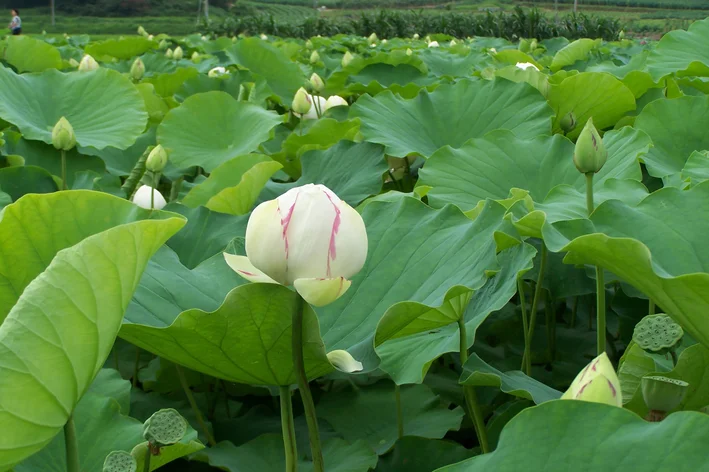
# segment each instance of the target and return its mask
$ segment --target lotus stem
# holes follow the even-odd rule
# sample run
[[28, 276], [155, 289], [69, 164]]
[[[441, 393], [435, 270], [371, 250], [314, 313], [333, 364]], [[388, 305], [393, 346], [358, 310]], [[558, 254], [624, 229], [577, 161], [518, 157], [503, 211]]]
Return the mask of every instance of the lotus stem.
[[399, 385], [395, 383], [395, 398], [396, 402], [397, 422], [398, 439], [403, 438], [404, 434], [403, 412], [402, 408], [401, 397], [401, 389]]
[[[597, 335], [597, 354], [599, 355], [606, 351], [606, 318], [605, 295], [605, 288], [603, 268], [596, 265], [596, 314], [597, 321], [596, 325]], [[586, 174], [586, 200], [589, 219], [594, 210], [593, 185], [593, 179], [594, 173], [590, 172]]]
[[548, 253], [548, 250], [544, 242], [542, 242], [541, 258], [538, 275], [536, 283], [534, 296], [531, 309], [529, 325], [528, 338], [529, 342], [525, 346], [525, 350], [523, 362], [527, 363], [531, 373], [531, 344], [535, 328], [538, 306], [540, 300], [542, 295], [542, 289]]
[[312, 395], [309, 386], [304, 364], [303, 341], [303, 319], [305, 306], [305, 302], [301, 296], [297, 295], [296, 307], [293, 314], [292, 329], [292, 353], [295, 373], [303, 404], [308, 428], [310, 445], [313, 462], [313, 472], [324, 472], [324, 461], [322, 453], [320, 438], [315, 407]]
[[72, 413], [68, 419], [64, 426], [65, 445], [66, 455], [66, 464], [67, 472], [80, 472], [79, 452], [78, 443], [75, 426]]
[[669, 352], [673, 362], [673, 366], [676, 366], [678, 362], [677, 354], [676, 353], [674, 349], [671, 349]]
[[648, 314], [650, 315], [654, 315], [655, 313], [655, 304], [653, 300], [649, 300], [649, 307]]
[[137, 387], [138, 379], [138, 375], [140, 363], [140, 359], [141, 351], [140, 347], [136, 347], [136, 352], [134, 364], [134, 368], [132, 381], [132, 385], [134, 388]]
[[[522, 318], [524, 346], [525, 344], [524, 353], [528, 351], [529, 338], [528, 333], [529, 330], [528, 325], [528, 320], [526, 308], [526, 300], [524, 286], [524, 281], [520, 278], [518, 281], [518, 289]], [[531, 376], [531, 364], [529, 361], [529, 357], [523, 355], [522, 368], [526, 375]]]
[[589, 218], [594, 209], [593, 181], [594, 173], [590, 172], [585, 174], [586, 178], [586, 202]]
[[288, 386], [279, 386], [282, 433], [285, 451], [285, 472], [297, 472], [297, 446], [293, 413], [291, 394]]
[[182, 368], [179, 364], [175, 364], [179, 379], [182, 387], [186, 395], [191, 407], [202, 430], [207, 438], [209, 445], [212, 447], [216, 446], [216, 442], [205, 422], [202, 414], [197, 405], [187, 381], [186, 377]]
[[[463, 385], [464, 396], [476, 433], [479, 442], [483, 453], [488, 453], [489, 449], [486, 429], [484, 421], [474, 386], [468, 385]], [[460, 346], [460, 354], [461, 366], [465, 365], [468, 359], [467, 342], [467, 336], [464, 318], [462, 316], [458, 319]]]
[[570, 327], [573, 329], [575, 326], [576, 319], [578, 308], [579, 300], [579, 296], [575, 296], [574, 299], [571, 316]]
[[152, 451], [150, 446], [148, 446], [144, 462], [143, 472], [150, 472], [150, 467], [151, 461]]
[[66, 163], [66, 151], [62, 149], [61, 152], [61, 168], [62, 186], [62, 190], [67, 190]]

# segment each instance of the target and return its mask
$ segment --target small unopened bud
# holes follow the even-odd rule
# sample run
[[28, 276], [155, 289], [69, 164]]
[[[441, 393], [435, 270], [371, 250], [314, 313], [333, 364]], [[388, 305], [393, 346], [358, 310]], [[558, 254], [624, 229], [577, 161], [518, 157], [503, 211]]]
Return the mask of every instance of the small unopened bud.
[[131, 67], [130, 72], [131, 77], [136, 81], [139, 81], [143, 76], [145, 72], [145, 66], [143, 62], [140, 58], [136, 58]]
[[145, 30], [143, 26], [139, 26], [137, 30], [138, 34], [142, 36], [148, 36], [148, 34], [146, 30]]
[[321, 77], [317, 74], [313, 73], [310, 78], [310, 83], [312, 86], [314, 91], [318, 93], [321, 93], [325, 88], [325, 84]]
[[536, 39], [532, 39], [530, 42], [529, 47], [530, 53], [532, 53], [537, 49], [538, 45], [538, 43]]
[[147, 36], [147, 39], [151, 41], [154, 39], [154, 36], [151, 34]]
[[306, 90], [302, 86], [296, 93], [293, 100], [291, 109], [292, 108], [293, 112], [303, 115], [309, 112], [312, 105], [311, 100]]
[[166, 150], [162, 146], [158, 144], [150, 153], [146, 161], [146, 169], [153, 172], [162, 172], [166, 165], [168, 161], [168, 156]]
[[387, 44], [388, 40], [386, 39], [382, 39], [381, 43], [383, 44]]
[[305, 47], [308, 49], [312, 49], [313, 48], [313, 44], [311, 40], [307, 40], [305, 43]]
[[191, 56], [191, 60], [194, 62], [197, 62], [199, 59], [199, 53], [196, 51], [195, 50]]
[[621, 30], [618, 34], [618, 38], [619, 40], [623, 40], [625, 38], [625, 34], [623, 30]]
[[570, 112], [564, 116], [560, 121], [560, 127], [564, 133], [568, 133], [573, 130], [576, 126], [576, 118], [573, 112]]
[[407, 56], [412, 56], [413, 52], [410, 48], [407, 48], [406, 53]]
[[92, 71], [98, 69], [99, 65], [91, 55], [85, 54], [79, 64], [78, 70], [82, 72]]
[[456, 45], [457, 44], [455, 40], [451, 40], [450, 43], [450, 47], [452, 47]]
[[310, 57], [310, 62], [311, 64], [315, 64], [320, 61], [320, 57], [317, 51], [313, 51]]
[[592, 118], [589, 118], [579, 136], [576, 143], [573, 158], [574, 163], [578, 171], [585, 174], [599, 172], [605, 163], [607, 158], [607, 152], [600, 136], [593, 123]]
[[73, 58], [70, 58], [69, 61], [70, 66], [77, 68], [78, 68], [79, 64], [80, 63]]
[[158, 46], [161, 50], [168, 48], [168, 44], [166, 40], [162, 39], [164, 40], [161, 40]]
[[177, 46], [174, 51], [173, 54], [173, 58], [178, 61], [182, 59], [184, 55], [183, 49], [179, 46]]
[[345, 68], [351, 63], [354, 58], [354, 56], [348, 51], [346, 51], [342, 58], [341, 63], [342, 67]]
[[263, 40], [268, 40], [268, 36], [264, 34], [260, 34], [260, 39]]
[[73, 128], [69, 122], [64, 116], [55, 125], [52, 132], [52, 144], [56, 149], [61, 150], [68, 151], [74, 148], [76, 144], [76, 137]]
[[413, 35], [413, 39], [415, 40], [418, 40], [420, 37], [418, 33], [416, 33]]
[[377, 41], [378, 39], [376, 33], [372, 33], [367, 39], [368, 44], [369, 43], [373, 43]]
[[165, 54], [165, 56], [169, 58], [173, 58], [173, 53], [172, 49], [168, 48]]

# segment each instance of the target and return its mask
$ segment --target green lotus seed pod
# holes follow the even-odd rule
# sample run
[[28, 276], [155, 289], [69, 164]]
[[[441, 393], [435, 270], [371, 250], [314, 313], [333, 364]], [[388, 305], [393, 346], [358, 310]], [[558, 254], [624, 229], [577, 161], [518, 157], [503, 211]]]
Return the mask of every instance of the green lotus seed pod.
[[664, 354], [668, 352], [679, 344], [684, 334], [682, 327], [665, 314], [646, 315], [636, 326], [633, 335], [633, 341], [646, 351], [660, 354]]
[[146, 169], [153, 172], [162, 172], [166, 165], [168, 161], [167, 151], [159, 144], [153, 148], [148, 157], [146, 163]]
[[106, 458], [104, 462], [102, 472], [136, 472], [137, 468], [137, 464], [135, 458], [130, 453], [123, 451], [112, 451]]
[[560, 121], [560, 127], [564, 133], [568, 133], [573, 130], [576, 126], [576, 118], [573, 112], [570, 112], [564, 116]]
[[75, 147], [76, 143], [76, 137], [73, 128], [69, 122], [65, 117], [61, 117], [54, 127], [52, 133], [52, 143], [55, 148], [59, 150], [69, 151]]
[[592, 118], [589, 118], [577, 140], [574, 152], [573, 159], [575, 165], [578, 171], [585, 174], [599, 172], [605, 163], [607, 158], [607, 152], [600, 136], [593, 123]]
[[668, 412], [678, 407], [686, 395], [689, 384], [681, 380], [673, 379], [661, 376], [644, 376], [641, 381], [641, 387], [644, 400], [649, 409], [664, 412]]
[[183, 417], [175, 409], [162, 409], [155, 413], [144, 423], [143, 436], [148, 442], [158, 447], [161, 447], [174, 444], [178, 442], [183, 438], [187, 431], [187, 424]]

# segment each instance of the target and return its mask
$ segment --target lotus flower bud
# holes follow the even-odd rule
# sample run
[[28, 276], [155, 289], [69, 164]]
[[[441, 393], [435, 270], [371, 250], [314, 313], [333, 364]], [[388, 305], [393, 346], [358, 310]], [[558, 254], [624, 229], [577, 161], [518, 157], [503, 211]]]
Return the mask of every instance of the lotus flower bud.
[[625, 37], [625, 35], [624, 30], [621, 30], [618, 34], [618, 39], [622, 41]]
[[413, 52], [410, 48], [407, 48], [406, 53], [407, 56], [412, 56]]
[[641, 381], [641, 386], [643, 398], [646, 404], [649, 409], [664, 414], [677, 408], [685, 398], [689, 384], [681, 380], [673, 379], [662, 376], [644, 376]]
[[264, 34], [260, 34], [260, 39], [263, 40], [268, 40], [268, 36]]
[[82, 72], [92, 71], [98, 69], [99, 65], [91, 55], [84, 55], [79, 64], [78, 70]]
[[158, 44], [159, 49], [164, 49], [168, 48], [168, 44], [166, 40], [165, 41], [164, 39], [160, 41], [159, 46]]
[[538, 47], [538, 43], [536, 39], [533, 39], [530, 41], [529, 48], [530, 53], [533, 53]]
[[451, 40], [450, 43], [450, 47], [452, 47], [456, 45], [457, 44], [455, 40]]
[[584, 401], [603, 403], [614, 406], [622, 407], [622, 399], [619, 380], [606, 353], [602, 353], [588, 364], [576, 377], [566, 392], [562, 395], [561, 399], [585, 400]]
[[262, 203], [251, 214], [246, 231], [246, 256], [224, 255], [230, 267], [247, 280], [258, 282], [277, 283], [288, 286], [293, 285], [298, 293], [309, 303], [315, 306], [323, 306], [336, 300], [352, 285], [348, 279], [360, 271], [366, 259], [368, 247], [366, 228], [360, 214], [323, 185], [308, 184], [290, 190], [276, 199]]
[[168, 162], [168, 158], [167, 151], [159, 144], [153, 148], [146, 161], [146, 169], [153, 172], [162, 172]]
[[293, 100], [291, 108], [292, 108], [293, 112], [303, 115], [309, 112], [312, 106], [311, 97], [302, 86], [296, 93]]
[[370, 49], [371, 48], [373, 48], [377, 47], [377, 44], [376, 43], [373, 43], [369, 44]]
[[167, 202], [163, 196], [158, 190], [146, 185], [141, 185], [133, 196], [132, 201], [133, 203], [142, 208], [151, 209], [151, 192], [153, 196], [153, 209], [159, 210], [166, 206]]
[[310, 78], [310, 83], [312, 86], [314, 91], [318, 93], [321, 93], [325, 88], [325, 84], [322, 79], [318, 74], [314, 73], [313, 73]]
[[607, 158], [607, 153], [602, 140], [598, 132], [594, 126], [591, 118], [589, 118], [577, 140], [574, 152], [573, 159], [575, 165], [578, 171], [585, 174], [599, 172], [605, 163]]
[[386, 39], [382, 39], [381, 44], [387, 44], [388, 42], [388, 40]]
[[363, 366], [361, 362], [357, 361], [350, 353], [345, 350], [334, 350], [327, 353], [327, 358], [334, 367], [343, 372], [348, 373], [357, 372], [363, 370]]
[[154, 39], [154, 36], [151, 34], [147, 36], [147, 39], [151, 41]]
[[187, 422], [176, 410], [170, 408], [160, 410], [155, 413], [144, 423], [143, 430], [143, 438], [150, 443], [151, 449], [158, 448], [178, 443], [184, 437], [187, 432]]
[[354, 56], [348, 51], [346, 51], [342, 58], [341, 63], [342, 67], [345, 68], [351, 63], [354, 58]]
[[307, 40], [305, 43], [305, 47], [308, 49], [312, 49], [313, 48], [313, 44], [311, 40]]
[[[304, 114], [298, 114], [302, 120], [316, 120], [319, 118], [318, 111], [323, 114], [327, 102], [325, 98], [319, 95], [315, 95], [307, 94], [307, 98], [312, 105], [309, 111]], [[317, 103], [317, 107], [315, 106]]]
[[518, 62], [517, 64], [516, 62], [516, 67], [522, 70], [527, 70], [525, 69], [531, 68], [538, 71], [539, 70], [534, 64], [526, 62], [524, 63]]
[[139, 35], [144, 36], [148, 36], [148, 34], [147, 32], [142, 25], [138, 27], [137, 32]]
[[378, 38], [376, 34], [377, 33], [373, 33], [367, 38], [367, 42], [371, 44], [372, 43], [376, 42], [378, 39]]
[[143, 62], [140, 58], [136, 58], [131, 67], [130, 72], [131, 77], [136, 81], [138, 81], [144, 76], [145, 70], [145, 66]]
[[437, 48], [439, 47], [439, 43], [436, 41], [432, 41], [428, 43], [428, 48]]
[[415, 40], [418, 40], [420, 37], [418, 33], [416, 33], [413, 35], [413, 39]]
[[173, 58], [178, 61], [182, 59], [184, 55], [183, 49], [179, 46], [177, 46], [174, 51], [173, 54]]
[[326, 102], [324, 107], [325, 111], [331, 108], [341, 106], [347, 106], [349, 105], [347, 101], [343, 98], [342, 97], [337, 95], [333, 95], [328, 98]]
[[61, 117], [59, 121], [55, 125], [52, 132], [52, 145], [59, 150], [68, 151], [74, 148], [76, 144], [76, 137], [73, 128], [69, 122], [65, 117]]
[[191, 56], [191, 60], [194, 62], [197, 62], [199, 59], [199, 53], [196, 51], [194, 51]]
[[168, 48], [166, 51], [165, 56], [169, 58], [173, 58], [173, 53], [172, 49]]
[[74, 59], [75, 58], [70, 58], [69, 61], [69, 65], [73, 67], [78, 68], [79, 66], [79, 62]]
[[427, 35], [424, 39], [424, 40], [427, 44], [431, 42], [431, 39], [429, 35]]
[[568, 133], [573, 130], [576, 126], [576, 118], [573, 112], [568, 112], [560, 121], [560, 127], [564, 133]]
[[113, 451], [106, 456], [103, 466], [102, 472], [136, 472], [137, 468], [137, 463], [135, 458], [129, 453], [125, 451]]
[[310, 62], [311, 64], [315, 64], [320, 61], [320, 57], [317, 51], [313, 51], [310, 57]]
[[208, 77], [213, 78], [221, 77], [222, 76], [226, 75], [229, 73], [227, 69], [226, 68], [221, 66], [217, 66], [212, 69], [208, 72]]

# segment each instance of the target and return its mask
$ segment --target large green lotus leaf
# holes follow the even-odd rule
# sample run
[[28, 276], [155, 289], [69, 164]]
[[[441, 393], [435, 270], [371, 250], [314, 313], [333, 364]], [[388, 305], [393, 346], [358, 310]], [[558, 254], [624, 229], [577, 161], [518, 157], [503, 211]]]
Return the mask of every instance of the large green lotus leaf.
[[12, 201], [16, 201], [26, 194], [36, 194], [51, 193], [58, 190], [57, 183], [49, 172], [42, 168], [35, 166], [15, 166], [0, 169], [0, 188], [2, 188], [4, 193], [10, 196]]
[[283, 104], [290, 106], [296, 91], [306, 83], [306, 77], [298, 66], [287, 58], [283, 52], [266, 41], [255, 38], [247, 38], [237, 42], [230, 48], [225, 51], [231, 63], [247, 68], [254, 74], [265, 78], [273, 92], [278, 96]]
[[543, 402], [560, 398], [562, 393], [526, 375], [520, 371], [501, 372], [483, 361], [477, 354], [473, 353], [465, 364], [460, 383], [464, 385], [495, 387], [508, 394], [533, 401], [538, 404]]
[[216, 168], [205, 181], [192, 188], [182, 201], [184, 205], [191, 207], [204, 206], [213, 211], [234, 215], [243, 215], [250, 212], [259, 194], [274, 173], [282, 167], [280, 163], [273, 161], [270, 157], [259, 154], [248, 154], [227, 161]]
[[87, 147], [79, 148], [79, 152], [83, 155], [97, 156], [104, 161], [107, 171], [113, 175], [118, 176], [128, 176], [138, 160], [143, 154], [148, 146], [152, 146], [156, 145], [156, 127], [154, 126], [149, 128], [137, 138], [134, 144], [124, 150], [110, 147], [99, 150], [91, 147]]
[[20, 72], [41, 72], [47, 69], [61, 69], [63, 64], [59, 50], [46, 42], [22, 35], [24, 36], [13, 36], [8, 38], [4, 56], [5, 61], [14, 67]]
[[630, 402], [640, 388], [642, 377], [655, 371], [656, 369], [656, 363], [646, 352], [632, 341], [626, 349], [619, 363], [618, 370], [618, 375], [621, 385], [623, 403], [626, 404]]
[[164, 209], [185, 215], [188, 221], [185, 227], [168, 241], [168, 245], [177, 253], [181, 261], [186, 267], [193, 269], [201, 263], [224, 250], [230, 242], [236, 238], [244, 238], [248, 217], [228, 215], [214, 212], [204, 207], [199, 207], [193, 209], [177, 203], [171, 203]]
[[636, 99], [643, 95], [649, 89], [658, 85], [652, 78], [649, 73], [645, 71], [647, 57], [650, 51], [644, 50], [639, 53], [632, 56], [628, 62], [618, 66], [614, 61], [605, 61], [595, 65], [590, 66], [585, 70], [588, 72], [605, 72], [613, 75], [624, 83], [633, 93]]
[[[61, 178], [61, 159], [60, 152], [50, 145], [37, 141], [30, 141], [23, 139], [21, 134], [13, 131], [6, 131], [5, 136], [6, 143], [4, 147], [4, 153], [8, 155], [15, 155], [24, 157], [25, 165], [42, 167], [53, 175]], [[67, 185], [71, 187], [76, 177], [76, 173], [89, 170], [101, 174], [105, 173], [105, 165], [99, 157], [82, 155], [76, 149], [66, 152], [66, 163]]]
[[359, 133], [360, 125], [360, 119], [339, 121], [331, 118], [323, 117], [307, 128], [305, 132], [301, 130], [289, 134], [282, 143], [280, 152], [274, 153], [271, 157], [282, 164], [285, 172], [292, 177], [297, 179], [301, 176], [302, 168], [300, 156], [307, 151], [318, 149], [327, 149], [343, 139], [354, 141]]
[[582, 38], [574, 41], [560, 50], [554, 55], [550, 68], [553, 73], [565, 67], [574, 65], [577, 61], [581, 61], [587, 59], [591, 51], [601, 43], [600, 39], [595, 40], [586, 38]]
[[168, 213], [142, 210], [128, 202], [106, 194], [84, 191], [68, 191], [42, 196], [28, 196], [4, 209], [0, 223], [0, 233], [11, 235], [3, 238], [2, 261], [5, 288], [0, 301], [5, 319], [0, 328], [0, 367], [2, 371], [0, 387], [0, 417], [7, 428], [0, 432], [0, 469], [5, 470], [41, 449], [60, 431], [110, 353], [126, 307], [152, 254], [183, 225], [183, 220]]
[[643, 159], [647, 167], [648, 173], [655, 177], [664, 177], [681, 172], [693, 151], [698, 151], [709, 149], [709, 135], [703, 131], [709, 127], [709, 97], [703, 96], [686, 96], [681, 98], [656, 100], [647, 105], [635, 120], [635, 127], [647, 133], [650, 137], [654, 145]]
[[136, 84], [136, 87], [140, 93], [145, 103], [145, 107], [149, 117], [149, 126], [155, 126], [160, 123], [170, 108], [163, 97], [158, 96], [153, 85], [148, 83], [142, 83], [140, 84]]
[[380, 457], [375, 472], [429, 472], [439, 467], [466, 459], [474, 455], [473, 451], [467, 449], [459, 443], [448, 440], [437, 440], [411, 436], [407, 436], [398, 440], [390, 454]]
[[[500, 200], [508, 198], [510, 188], [527, 189], [534, 202], [542, 202], [553, 188], [561, 184], [569, 185], [584, 193], [586, 184], [584, 175], [578, 172], [573, 163], [574, 144], [560, 135], [538, 137], [530, 139], [518, 139], [508, 131], [496, 131], [482, 138], [470, 140], [458, 149], [444, 147], [431, 156], [420, 173], [419, 185], [432, 187], [427, 194], [429, 203], [436, 208], [451, 202], [465, 211], [472, 209], [482, 200], [489, 198]], [[604, 135], [604, 144], [608, 152], [608, 162], [594, 178], [594, 188], [600, 190], [608, 179], [629, 179], [640, 180], [642, 175], [638, 158], [646, 152], [650, 145], [650, 138], [644, 133], [627, 127], [617, 131], [610, 131]]]
[[26, 139], [43, 141], [50, 145], [52, 130], [61, 116], [66, 117], [73, 127], [78, 145], [102, 149], [109, 146], [124, 149], [130, 146], [143, 131], [148, 117], [142, 97], [129, 79], [116, 72], [102, 68], [89, 72], [62, 73], [55, 70], [48, 70], [40, 74], [16, 74], [9, 69], [0, 67], [0, 117], [17, 126]]
[[261, 143], [269, 138], [272, 129], [282, 122], [282, 118], [275, 113], [250, 103], [238, 101], [225, 92], [216, 91], [196, 95], [189, 98], [180, 106], [170, 111], [164, 118], [157, 131], [157, 140], [170, 152], [170, 162], [179, 168], [199, 166], [210, 172], [225, 162], [235, 157], [255, 151]]
[[438, 472], [509, 471], [523, 470], [567, 471], [575, 467], [581, 470], [623, 472], [629, 469], [661, 472], [668, 467], [673, 470], [686, 472], [701, 470], [706, 465], [706, 445], [703, 439], [709, 432], [709, 416], [695, 412], [670, 415], [666, 420], [658, 423], [648, 423], [633, 413], [623, 409], [605, 404], [570, 400], [560, 400], [545, 403], [525, 410], [510, 421], [503, 430], [498, 447], [494, 452], [438, 469]]
[[98, 60], [109, 60], [112, 58], [123, 60], [131, 59], [141, 55], [152, 49], [157, 48], [158, 43], [141, 36], [129, 36], [131, 37], [116, 39], [110, 39], [103, 41], [90, 43], [85, 49], [86, 54], [89, 54]]
[[[121, 337], [142, 348], [167, 359], [203, 373], [234, 382], [262, 385], [290, 385], [296, 382], [293, 368], [291, 350], [291, 334], [292, 314], [296, 305], [297, 294], [285, 287], [273, 284], [245, 284], [232, 290], [218, 309], [210, 312], [194, 308], [183, 312], [168, 325], [168, 320], [143, 317], [130, 323], [124, 323], [120, 333]], [[307, 374], [311, 378], [316, 378], [333, 370], [326, 356], [324, 346], [319, 333], [318, 319], [310, 308], [306, 308], [304, 318], [304, 354]]]
[[124, 323], [145, 324], [164, 327], [170, 325], [184, 310], [195, 309], [210, 311], [217, 310], [229, 292], [236, 286], [246, 282], [227, 266], [222, 254], [215, 255], [191, 271], [181, 264], [176, 254], [168, 247], [163, 247], [156, 253], [147, 266], [124, 317]]
[[392, 202], [375, 201], [367, 204], [362, 213], [367, 230], [369, 245], [368, 257], [362, 270], [352, 278], [353, 285], [342, 297], [332, 304], [317, 310], [328, 351], [332, 349], [346, 349], [356, 358], [365, 364], [365, 369], [374, 368], [378, 361], [373, 351], [375, 328], [381, 317], [392, 307], [414, 305], [418, 306], [439, 307], [452, 298], [460, 296], [460, 290], [474, 290], [480, 288], [486, 280], [486, 271], [497, 269], [495, 233], [506, 225], [503, 221], [504, 207], [491, 201], [474, 222], [455, 207], [447, 206], [440, 210], [434, 210], [414, 198], [403, 196]]
[[709, 179], [709, 157], [703, 152], [694, 151], [689, 157], [681, 173], [680, 178], [682, 182], [687, 182], [691, 186], [696, 185]]
[[672, 31], [664, 35], [647, 59], [647, 67], [654, 80], [656, 81], [670, 74], [677, 73], [681, 76], [709, 76], [709, 52], [705, 46], [709, 40], [709, 18], [701, 21], [696, 21], [691, 24], [687, 31], [681, 30]]
[[247, 101], [261, 105], [265, 105], [266, 100], [274, 94], [263, 77], [253, 78], [249, 71], [243, 70], [233, 72], [226, 78], [212, 78], [205, 75], [201, 75], [188, 79], [176, 93], [175, 98], [181, 102], [187, 98], [198, 93], [203, 93], [211, 91], [223, 91], [238, 99], [240, 93], [241, 85], [254, 84]]
[[517, 278], [530, 269], [535, 252], [534, 248], [527, 244], [522, 244], [502, 252], [498, 257], [499, 272], [485, 282], [484, 286], [476, 291], [459, 287], [454, 298], [449, 295], [445, 303], [438, 306], [431, 307], [418, 303], [399, 303], [391, 307], [384, 315], [378, 325], [375, 340], [377, 353], [381, 359], [380, 368], [389, 374], [396, 383], [422, 383], [432, 361], [446, 353], [460, 351], [460, 339], [457, 320], [462, 314], [465, 318], [468, 347], [474, 344], [476, 331], [490, 314], [504, 307], [517, 291]]
[[[347, 441], [365, 440], [380, 456], [392, 448], [398, 437], [394, 383], [387, 381], [381, 381], [374, 385], [353, 391], [341, 392], [336, 395], [325, 395], [317, 405], [317, 415], [329, 422]], [[401, 386], [401, 401], [404, 435], [436, 439], [444, 437], [449, 430], [458, 431], [464, 415], [463, 408], [457, 407], [452, 410], [448, 408], [449, 404], [433, 393], [429, 387], [424, 385]]]
[[459, 147], [472, 137], [481, 137], [490, 131], [498, 129], [507, 129], [522, 139], [550, 133], [550, 128], [552, 112], [543, 96], [534, 88], [525, 83], [518, 84], [501, 78], [491, 81], [477, 81], [463, 80], [451, 85], [441, 85], [434, 92], [421, 91], [415, 99], [405, 100], [389, 92], [384, 92], [375, 97], [363, 96], [354, 104], [349, 115], [362, 118], [362, 133], [367, 141], [387, 145], [387, 153], [394, 156], [403, 157], [415, 152], [427, 158], [444, 145]]
[[594, 72], [583, 72], [564, 79], [560, 84], [551, 86], [548, 97], [549, 103], [556, 113], [556, 117], [553, 126], [556, 131], [561, 131], [560, 122], [570, 111], [576, 116], [577, 126], [567, 134], [572, 139], [578, 136], [589, 118], [593, 118], [594, 125], [599, 129], [604, 129], [614, 126], [618, 120], [628, 112], [635, 110], [636, 105], [633, 92], [618, 79], [608, 73]]
[[648, 296], [678, 322], [694, 338], [705, 346], [709, 346], [709, 324], [706, 319], [709, 308], [709, 256], [702, 250], [709, 223], [705, 219], [695, 217], [709, 210], [709, 183], [705, 182], [685, 191], [672, 187], [665, 188], [651, 194], [636, 206], [630, 206], [616, 200], [607, 201], [598, 206], [589, 220], [562, 221], [552, 225], [557, 232], [545, 231], [544, 239], [551, 250], [569, 252], [564, 262], [578, 264], [595, 264], [607, 269]]
[[[282, 435], [277, 434], [264, 434], [253, 440], [238, 447], [227, 441], [220, 442], [214, 447], [202, 450], [192, 456], [192, 460], [205, 462], [218, 469], [230, 472], [281, 472], [285, 467], [285, 458]], [[377, 462], [377, 456], [364, 441], [358, 441], [350, 444], [338, 437], [323, 441], [322, 449], [324, 462], [328, 472], [366, 472], [374, 467]], [[310, 472], [314, 470], [312, 461], [300, 455], [297, 466], [299, 471]]]
[[186, 68], [180, 68], [173, 72], [160, 74], [143, 79], [143, 83], [150, 83], [154, 85], [156, 94], [164, 98], [172, 97], [177, 93], [186, 81], [199, 75], [199, 71], [191, 66]]
[[327, 150], [314, 150], [304, 153], [301, 158], [303, 169], [301, 177], [295, 182], [282, 184], [273, 182], [268, 184], [260, 196], [261, 200], [276, 198], [291, 188], [311, 183], [322, 184], [329, 188], [350, 205], [355, 206], [369, 196], [378, 194], [381, 190], [383, 182], [382, 177], [388, 167], [385, 159], [383, 146], [366, 142], [359, 143], [343, 140]]

